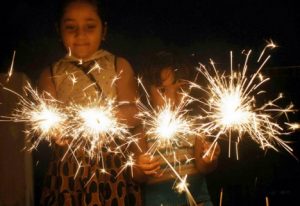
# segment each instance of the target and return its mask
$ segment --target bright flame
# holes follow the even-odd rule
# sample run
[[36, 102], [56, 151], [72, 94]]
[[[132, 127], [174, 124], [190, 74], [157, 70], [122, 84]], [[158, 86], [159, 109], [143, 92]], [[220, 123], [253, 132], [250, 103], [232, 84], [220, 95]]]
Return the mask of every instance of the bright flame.
[[[275, 103], [284, 96], [280, 93], [278, 97], [260, 106], [256, 101], [257, 96], [266, 92], [257, 89], [269, 79], [259, 74], [261, 70], [269, 58], [269, 55], [262, 63], [254, 74], [249, 78], [245, 75], [248, 67], [247, 62], [251, 52], [250, 50], [246, 55], [246, 58], [242, 72], [234, 72], [232, 61], [232, 52], [231, 55], [231, 72], [227, 76], [225, 72], [220, 75], [215, 67], [214, 63], [211, 59], [211, 63], [214, 73], [212, 75], [205, 66], [201, 64], [198, 69], [199, 73], [203, 75], [208, 82], [208, 87], [203, 87], [193, 82], [190, 83], [191, 88], [197, 88], [203, 91], [208, 95], [207, 99], [203, 98], [198, 100], [205, 114], [198, 116], [199, 124], [199, 131], [215, 138], [215, 143], [221, 136], [225, 136], [229, 138], [229, 157], [230, 151], [232, 136], [236, 135], [235, 140], [237, 144], [244, 135], [247, 134], [264, 149], [267, 148], [272, 148], [277, 151], [276, 145], [279, 145], [286, 149], [290, 154], [293, 150], [285, 142], [278, 137], [289, 133], [284, 131], [283, 127], [276, 122], [276, 117], [281, 114], [286, 114], [294, 111], [292, 103], [285, 108], [280, 107]], [[275, 48], [274, 43], [272, 42], [265, 47], [264, 52], [266, 48]], [[262, 53], [259, 58], [262, 58]]]
[[241, 108], [241, 101], [239, 91], [233, 91], [231, 94], [229, 90], [229, 92], [227, 95], [226, 92], [220, 101], [220, 105], [219, 106], [220, 110], [218, 115], [221, 117], [220, 123], [225, 126], [231, 126], [248, 123], [246, 122], [249, 121], [249, 117], [250, 113], [246, 110], [243, 108]]
[[104, 111], [103, 109], [99, 108], [86, 108], [88, 109], [84, 109], [79, 112], [79, 116], [83, 119], [83, 123], [86, 129], [85, 131], [89, 130], [93, 134], [97, 133], [96, 134], [105, 132], [109, 132], [110, 128], [113, 128], [113, 121], [109, 111]]

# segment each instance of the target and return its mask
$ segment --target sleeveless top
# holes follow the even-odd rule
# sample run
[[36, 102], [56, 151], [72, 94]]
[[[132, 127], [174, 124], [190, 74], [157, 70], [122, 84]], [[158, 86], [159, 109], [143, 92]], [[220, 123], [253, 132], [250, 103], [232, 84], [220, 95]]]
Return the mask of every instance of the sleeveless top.
[[[121, 162], [125, 162], [120, 155], [110, 153], [103, 151], [103, 160], [105, 164], [105, 168], [109, 174], [104, 174], [100, 172], [102, 165], [101, 160], [97, 161], [84, 156], [83, 153], [77, 152], [75, 157], [81, 160], [83, 167], [77, 171], [78, 167], [76, 160], [70, 153], [62, 160], [67, 148], [57, 146], [55, 150], [46, 175], [41, 201], [41, 205], [73, 205], [77, 206], [86, 205], [101, 205], [106, 206], [115, 205], [113, 206], [124, 205], [141, 205], [140, 193], [139, 186], [133, 182], [131, 176], [126, 170], [119, 175], [117, 175], [121, 170]], [[87, 104], [93, 98], [97, 98], [100, 92], [106, 96], [111, 98], [116, 97], [117, 91], [112, 81], [116, 76], [116, 69], [115, 67], [116, 57], [107, 51], [103, 50], [98, 50], [91, 58], [84, 62], [81, 62], [76, 58], [69, 56], [64, 57], [55, 63], [52, 67], [52, 77], [56, 90], [58, 100], [68, 104], [73, 103], [83, 105]]]
[[[104, 95], [108, 97], [112, 98], [116, 96], [116, 88], [113, 84], [113, 80], [116, 75], [115, 63], [116, 59], [114, 55], [104, 50], [99, 50], [88, 60], [82, 63], [77, 59], [71, 56], [67, 56], [54, 64], [52, 68], [54, 84], [56, 89], [57, 99], [68, 104], [70, 101], [84, 105], [88, 103], [89, 98], [96, 98], [98, 92], [95, 87], [90, 85], [94, 83], [88, 76], [92, 76], [96, 82], [100, 87]], [[75, 84], [72, 80], [76, 80]], [[74, 66], [77, 64], [79, 66]], [[86, 74], [87, 71], [89, 75]]]

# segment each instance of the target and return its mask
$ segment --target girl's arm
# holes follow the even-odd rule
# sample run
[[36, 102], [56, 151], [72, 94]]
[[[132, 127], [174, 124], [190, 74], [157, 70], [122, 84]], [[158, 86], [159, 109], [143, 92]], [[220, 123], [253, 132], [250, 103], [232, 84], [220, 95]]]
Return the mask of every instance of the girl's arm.
[[158, 160], [154, 158], [151, 158], [150, 155], [146, 154], [147, 150], [147, 145], [146, 138], [143, 126], [141, 125], [135, 128], [135, 133], [139, 133], [139, 140], [137, 145], [132, 143], [131, 147], [131, 151], [134, 153], [135, 157], [135, 163], [136, 163], [133, 168], [133, 179], [137, 182], [142, 183], [147, 181], [149, 176], [155, 176], [160, 168], [160, 164]]
[[52, 78], [53, 78], [51, 74], [50, 68], [45, 68], [40, 75], [39, 79], [38, 80], [38, 88], [40, 93], [44, 92], [48, 92], [53, 98], [56, 98], [56, 91], [54, 83]]
[[134, 78], [134, 73], [132, 68], [128, 61], [123, 58], [118, 58], [117, 61], [117, 69], [116, 67], [117, 74], [119, 78], [116, 82], [117, 94], [117, 98], [118, 102], [126, 102], [126, 103], [119, 106], [118, 115], [119, 119], [131, 127], [137, 127], [140, 122], [136, 117], [137, 112], [138, 114], [138, 109], [136, 105], [137, 93], [138, 91], [136, 82]]

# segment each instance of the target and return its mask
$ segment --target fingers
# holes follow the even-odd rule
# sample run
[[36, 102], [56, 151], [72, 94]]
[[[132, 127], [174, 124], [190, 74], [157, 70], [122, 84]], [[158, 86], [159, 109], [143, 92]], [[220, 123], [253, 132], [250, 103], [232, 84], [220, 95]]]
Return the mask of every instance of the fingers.
[[144, 154], [142, 155], [140, 155], [138, 159], [137, 166], [147, 175], [157, 175], [157, 173], [160, 168], [160, 163], [157, 158], [152, 158], [151, 156]]
[[213, 144], [205, 142], [203, 144], [204, 149], [203, 152], [204, 150], [204, 155], [203, 160], [206, 162], [210, 162], [215, 161], [218, 157], [220, 153], [220, 148], [219, 144], [215, 143]]

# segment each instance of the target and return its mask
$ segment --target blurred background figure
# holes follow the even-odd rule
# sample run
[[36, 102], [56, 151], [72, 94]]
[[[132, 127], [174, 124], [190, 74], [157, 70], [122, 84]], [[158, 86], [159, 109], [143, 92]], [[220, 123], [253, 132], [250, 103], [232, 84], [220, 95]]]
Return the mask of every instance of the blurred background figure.
[[[23, 149], [26, 145], [25, 135], [24, 131], [25, 127], [24, 123], [5, 122], [1, 122], [0, 127], [0, 206], [28, 206], [33, 205], [33, 183], [32, 160], [31, 153]], [[1, 87], [4, 86], [24, 96], [23, 88], [28, 80], [27, 76], [23, 73], [14, 73], [8, 82], [6, 81], [7, 77], [7, 73], [0, 73], [0, 79]], [[1, 88], [0, 91], [0, 116], [10, 116], [12, 111], [16, 108], [19, 98], [18, 96], [8, 91]]]

